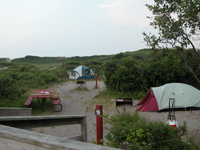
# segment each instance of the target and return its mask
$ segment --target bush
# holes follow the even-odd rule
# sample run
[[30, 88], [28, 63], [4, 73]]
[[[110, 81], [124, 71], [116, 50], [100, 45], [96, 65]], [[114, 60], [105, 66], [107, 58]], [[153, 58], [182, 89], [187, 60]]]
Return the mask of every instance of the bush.
[[126, 142], [128, 142], [128, 148], [131, 149], [136, 149], [134, 148], [141, 149], [166, 149], [180, 149], [178, 148], [184, 149], [187, 145], [181, 138], [182, 135], [185, 135], [186, 131], [186, 126], [185, 124], [181, 127], [177, 129], [173, 129], [168, 125], [167, 125], [162, 122], [157, 122], [153, 123], [151, 122], [144, 125], [139, 126], [135, 127], [135, 126], [130, 130], [127, 136]]
[[19, 78], [20, 77], [16, 74], [4, 74], [6, 75], [1, 75], [0, 78], [0, 98], [7, 98], [11, 100], [16, 99], [16, 97], [19, 97], [23, 95], [25, 91], [24, 88], [20, 86], [17, 82]]
[[139, 126], [146, 123], [145, 119], [138, 117], [140, 116], [136, 113], [132, 114], [126, 113], [128, 114], [119, 114], [115, 116], [111, 116], [111, 117], [108, 122], [113, 126], [110, 128], [110, 132], [106, 135], [106, 139], [110, 141], [106, 143], [108, 144], [107, 145], [112, 147], [126, 149], [128, 147], [126, 139], [127, 139], [127, 136], [132, 128], [135, 126]]
[[116, 90], [120, 92], [124, 92], [141, 91], [147, 90], [147, 88], [144, 75], [140, 65], [139, 62], [136, 61], [129, 57], [118, 60], [113, 60], [109, 62], [105, 65], [105, 75], [106, 79], [105, 83], [108, 89], [112, 90]]
[[[160, 86], [167, 83], [178, 82], [189, 84], [195, 87], [200, 88], [199, 84], [195, 78], [200, 78], [200, 73], [196, 70], [199, 70], [199, 65], [200, 58], [193, 59], [188, 56], [188, 61], [191, 65], [190, 72], [184, 62], [182, 58], [173, 50], [169, 50], [167, 51], [159, 51], [151, 54], [148, 58], [140, 60], [135, 59], [135, 58], [130, 56], [126, 57], [122, 57], [122, 55], [118, 55], [111, 60], [105, 63], [104, 70], [105, 75], [106, 79], [105, 83], [108, 89], [113, 90], [120, 92], [132, 92], [147, 91], [150, 87]], [[185, 50], [185, 55], [188, 55], [189, 50]], [[192, 70], [194, 70], [192, 75], [191, 72]], [[198, 65], [192, 65], [197, 63]], [[197, 76], [194, 78], [194, 74]]]
[[52, 83], [58, 82], [58, 78], [57, 77], [53, 72], [47, 71], [41, 71], [35, 68], [32, 70], [29, 68], [25, 66], [21, 66], [20, 68], [5, 70], [4, 71], [1, 75], [0, 73], [0, 102], [1, 106], [11, 106], [9, 102], [8, 104], [8, 100], [14, 104], [18, 104], [18, 101], [23, 98], [22, 97], [27, 90], [31, 88], [37, 88], [42, 86], [46, 86], [46, 87]]
[[106, 139], [108, 140], [107, 145], [112, 147], [125, 149], [148, 150], [156, 149], [161, 150], [169, 150], [183, 149], [187, 150], [200, 149], [200, 145], [196, 144], [192, 139], [185, 141], [182, 140], [182, 136], [187, 134], [187, 128], [185, 123], [177, 129], [172, 129], [170, 125], [165, 124], [162, 122], [147, 122], [139, 116], [136, 111], [136, 113], [132, 114], [119, 114], [115, 116], [113, 116], [109, 119], [109, 123], [113, 126], [110, 128], [110, 132], [106, 135]]

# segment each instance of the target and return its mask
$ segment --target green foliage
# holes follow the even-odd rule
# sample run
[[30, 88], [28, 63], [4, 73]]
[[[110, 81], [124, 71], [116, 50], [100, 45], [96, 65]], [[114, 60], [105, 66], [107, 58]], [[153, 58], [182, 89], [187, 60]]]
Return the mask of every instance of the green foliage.
[[[85, 65], [92, 69], [95, 73], [99, 74], [98, 80], [105, 80], [107, 95], [111, 94], [111, 98], [128, 97], [133, 97], [139, 99], [143, 98], [146, 92], [150, 87], [157, 86], [172, 82], [180, 82], [192, 85], [200, 89], [200, 86], [186, 66], [183, 57], [174, 49], [156, 50], [152, 51], [151, 49], [143, 49], [138, 51], [121, 53], [114, 55], [91, 56], [79, 57], [78, 56], [65, 59], [64, 57], [49, 57], [27, 56], [23, 58], [16, 59], [9, 63], [7, 62], [0, 62], [0, 68], [5, 68], [8, 70], [1, 70], [0, 79], [1, 84], [0, 89], [3, 93], [0, 93], [0, 99], [13, 98], [23, 95], [24, 92], [31, 88], [37, 88], [41, 86], [49, 86], [47, 85], [58, 81], [56, 74], [67, 74], [71, 70], [80, 65]], [[189, 49], [181, 51], [187, 59], [187, 64], [192, 67], [193, 72], [200, 78], [200, 58], [194, 56], [193, 50]], [[15, 94], [9, 94], [9, 91], [13, 92], [15, 88]], [[29, 61], [32, 65], [28, 65]]]
[[133, 59], [129, 57], [118, 60], [113, 60], [109, 62], [105, 65], [105, 75], [106, 79], [105, 83], [107, 87], [108, 88], [112, 90], [116, 90], [120, 92], [124, 92], [137, 91], [144, 90], [146, 87], [144, 78], [142, 70], [140, 70], [140, 64], [136, 61]]
[[26, 56], [23, 58], [17, 58], [12, 60], [12, 62], [17, 63], [21, 63], [36, 64], [45, 64], [43, 63], [47, 64], [54, 63], [54, 64], [57, 63], [63, 63], [66, 59], [66, 57], [46, 57], [32, 56], [28, 56], [30, 55]]
[[10, 67], [15, 65], [11, 64], [13, 63], [7, 62], [2, 61], [2, 63], [0, 60], [0, 66], [1, 68], [6, 67]]
[[[182, 63], [186, 69], [198, 84], [200, 84], [200, 79], [199, 75], [200, 71], [200, 53], [198, 45], [193, 41], [199, 41], [200, 27], [199, 15], [200, 9], [200, 0], [178, 0], [174, 1], [170, 0], [154, 0], [153, 5], [146, 5], [149, 10], [153, 13], [153, 17], [149, 17], [151, 21], [150, 25], [154, 27], [154, 28], [158, 30], [158, 34], [156, 35], [149, 34], [143, 33], [144, 39], [149, 47], [150, 47], [154, 50], [158, 49], [162, 49], [166, 50], [169, 48], [173, 48], [177, 50], [177, 57], [181, 58], [184, 63]], [[191, 50], [185, 53], [184, 49], [186, 49], [191, 46]]]
[[0, 58], [0, 62], [6, 62], [6, 59], [8, 58]]
[[21, 66], [19, 69], [20, 72], [24, 72], [28, 69], [24, 66]]
[[174, 82], [187, 82], [184, 77], [185, 77], [187, 73], [186, 68], [184, 68], [182, 60], [178, 57], [177, 56], [174, 52], [170, 52], [170, 53], [164, 55], [159, 55], [156, 57], [152, 57], [145, 66], [145, 75], [147, 83], [149, 88], [152, 86], [159, 86], [167, 83]]
[[65, 70], [70, 71], [72, 70], [80, 65], [84, 65], [90, 68], [94, 71], [95, 74], [99, 74], [98, 79], [104, 80], [105, 76], [105, 68], [108, 62], [109, 64], [110, 62], [110, 61], [123, 59], [124, 58], [131, 57], [136, 60], [141, 60], [146, 58], [151, 52], [151, 50], [149, 49], [142, 49], [142, 50], [131, 52], [120, 53], [115, 55], [108, 55], [92, 56], [88, 56], [80, 57], [78, 56], [67, 58], [63, 64], [62, 63], [62, 68], [67, 69]]
[[[113, 60], [107, 62], [104, 67], [104, 71], [106, 79], [105, 83], [108, 89], [113, 90], [124, 93], [135, 92], [133, 93], [138, 93], [147, 91], [150, 87], [160, 86], [167, 83], [178, 82], [189, 84], [195, 87], [200, 88], [198, 82], [193, 78], [191, 73], [184, 64], [185, 64], [184, 60], [180, 57], [175, 50], [171, 49], [172, 50], [167, 50], [153, 51], [147, 56], [141, 60], [139, 59], [137, 60], [130, 56], [119, 59], [114, 58]], [[192, 64], [194, 70], [199, 70], [199, 66], [200, 58], [195, 58], [191, 56], [192, 54], [190, 49], [183, 52], [188, 58], [189, 62], [191, 62], [187, 64]], [[200, 74], [197, 71], [196, 74], [198, 78], [200, 78]]]
[[131, 148], [140, 147], [149, 147], [148, 149], [152, 148], [151, 140], [153, 139], [151, 139], [152, 135], [151, 132], [147, 129], [141, 129], [143, 128], [137, 129], [134, 127], [131, 129], [130, 129], [127, 137], [126, 140], [129, 144], [128, 148], [129, 147], [133, 147]]
[[68, 61], [66, 62], [71, 61], [82, 62], [80, 63], [84, 62], [97, 61], [102, 61], [109, 60], [113, 57], [110, 55], [98, 55], [100, 56], [95, 55], [93, 56], [85, 56], [81, 57], [77, 56], [68, 58], [67, 60]]
[[8, 99], [12, 100], [23, 95], [25, 91], [23, 87], [22, 86], [18, 84], [18, 80], [20, 80], [20, 79], [19, 75], [13, 72], [14, 73], [1, 74], [0, 77], [0, 99], [8, 98]]
[[189, 45], [191, 45], [194, 49], [196, 51], [191, 39], [195, 36], [199, 40], [198, 34], [200, 30], [199, 28], [200, 24], [198, 17], [198, 13], [200, 12], [200, 1], [198, 0], [183, 0], [185, 1], [178, 0], [174, 1], [170, 0], [154, 0], [154, 1], [153, 5], [146, 5], [148, 9], [152, 12], [154, 16], [152, 18], [151, 16], [151, 21], [150, 25], [151, 25], [156, 29], [158, 29], [159, 33], [159, 37], [151, 36], [147, 36], [145, 33], [145, 39], [149, 45], [149, 46], [154, 47], [160, 43], [164, 44], [162, 43], [168, 44], [174, 47], [177, 45], [181, 45], [181, 47], [185, 48]]
[[130, 144], [128, 144], [129, 149], [135, 149], [133, 148], [140, 149], [161, 149], [159, 150], [166, 149], [191, 149], [189, 145], [181, 139], [182, 136], [186, 134], [186, 124], [185, 124], [177, 129], [173, 129], [168, 125], [167, 125], [162, 122], [157, 122], [153, 123], [151, 122], [144, 125], [135, 127], [135, 126], [130, 130], [129, 131], [126, 141]]
[[[58, 79], [56, 75], [52, 72], [45, 70], [47, 71], [42, 71], [34, 67], [30, 66], [21, 66], [11, 69], [3, 70], [1, 74], [0, 75], [0, 102], [1, 106], [15, 106], [12, 104], [16, 104], [17, 107], [22, 106], [21, 104], [21, 99], [25, 100], [27, 98], [23, 97], [25, 92], [29, 90], [31, 88], [37, 88], [42, 86], [46, 86], [46, 88], [52, 83], [58, 82]], [[17, 101], [19, 101], [20, 99], [20, 102]]]
[[113, 147], [119, 148], [126, 149], [128, 145], [127, 144], [126, 140], [128, 133], [129, 135], [129, 129], [130, 131], [133, 127], [134, 126], [138, 126], [140, 124], [144, 124], [146, 121], [144, 119], [140, 118], [138, 114], [136, 113], [132, 114], [126, 113], [128, 114], [119, 114], [110, 117], [109, 122], [112, 126], [110, 129], [110, 132], [106, 135], [106, 139], [110, 141], [106, 143], [108, 144], [106, 145]]
[[113, 126], [110, 128], [110, 132], [106, 135], [106, 139], [110, 141], [106, 145], [111, 146], [117, 148], [128, 149], [133, 150], [131, 149], [146, 150], [152, 150], [156, 149], [157, 150], [161, 150], [166, 149], [164, 150], [173, 149], [171, 150], [178, 149], [183, 149], [187, 150], [200, 149], [200, 146], [191, 139], [184, 141], [183, 141], [181, 137], [187, 133], [187, 128], [185, 123], [177, 129], [172, 129], [172, 127], [161, 122], [147, 122], [138, 115], [137, 113], [131, 114], [127, 113], [129, 114], [118, 114], [114, 116], [113, 116], [109, 119], [109, 123]]

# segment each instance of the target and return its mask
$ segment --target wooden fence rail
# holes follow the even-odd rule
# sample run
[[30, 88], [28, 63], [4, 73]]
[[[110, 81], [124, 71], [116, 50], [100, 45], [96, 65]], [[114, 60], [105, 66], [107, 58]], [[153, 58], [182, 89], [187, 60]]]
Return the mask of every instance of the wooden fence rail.
[[28, 129], [40, 127], [57, 126], [65, 125], [80, 124], [81, 128], [81, 135], [72, 139], [75, 139], [81, 141], [87, 142], [87, 125], [86, 116], [20, 116], [16, 117], [0, 117], [0, 124], [3, 125], [24, 129]]
[[[81, 126], [81, 134], [80, 139], [83, 141], [87, 141], [87, 129], [86, 116], [32, 116], [22, 116], [18, 117], [0, 117], [0, 150], [22, 150], [20, 149], [29, 150], [83, 150], [117, 150], [114, 148], [103, 146], [95, 145], [95, 144], [78, 141], [73, 140], [65, 138], [58, 137], [34, 132], [27, 130], [23, 130], [23, 129], [39, 127], [56, 126], [63, 125], [80, 124]], [[20, 128], [22, 129], [17, 129]]]

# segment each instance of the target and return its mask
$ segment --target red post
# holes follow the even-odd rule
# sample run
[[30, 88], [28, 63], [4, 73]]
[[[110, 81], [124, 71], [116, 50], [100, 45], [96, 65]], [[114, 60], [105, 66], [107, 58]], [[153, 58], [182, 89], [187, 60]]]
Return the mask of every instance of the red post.
[[98, 86], [97, 85], [97, 78], [98, 74], [95, 75], [96, 81], [96, 90]]
[[103, 109], [102, 105], [96, 105], [96, 111], [95, 109], [96, 118], [97, 132], [97, 144], [99, 145], [103, 145], [103, 140], [102, 142], [103, 138], [103, 116], [102, 118], [103, 113]]

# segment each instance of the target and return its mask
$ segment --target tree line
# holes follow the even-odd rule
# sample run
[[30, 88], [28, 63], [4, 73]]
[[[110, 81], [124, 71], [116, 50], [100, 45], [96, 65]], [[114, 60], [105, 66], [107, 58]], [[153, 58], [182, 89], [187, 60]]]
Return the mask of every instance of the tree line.
[[[105, 83], [108, 89], [112, 90], [116, 90], [124, 93], [129, 92], [133, 92], [146, 91], [152, 87], [160, 86], [167, 83], [178, 82], [189, 84], [199, 89], [200, 89], [200, 86], [193, 75], [188, 69], [183, 59], [178, 55], [176, 50], [172, 49], [166, 50], [145, 50], [150, 51], [150, 55], [148, 55], [142, 59], [136, 59], [132, 56], [123, 56], [123, 53], [117, 55], [110, 61], [105, 64], [104, 69], [105, 76], [106, 78]], [[200, 74], [198, 74], [198, 70], [199, 64], [196, 62], [200, 62], [200, 58], [193, 59], [192, 54], [193, 53], [191, 49], [186, 49], [188, 50], [184, 50], [184, 54], [187, 59], [191, 65], [193, 70], [197, 71], [196, 73], [198, 78], [200, 78]]]

